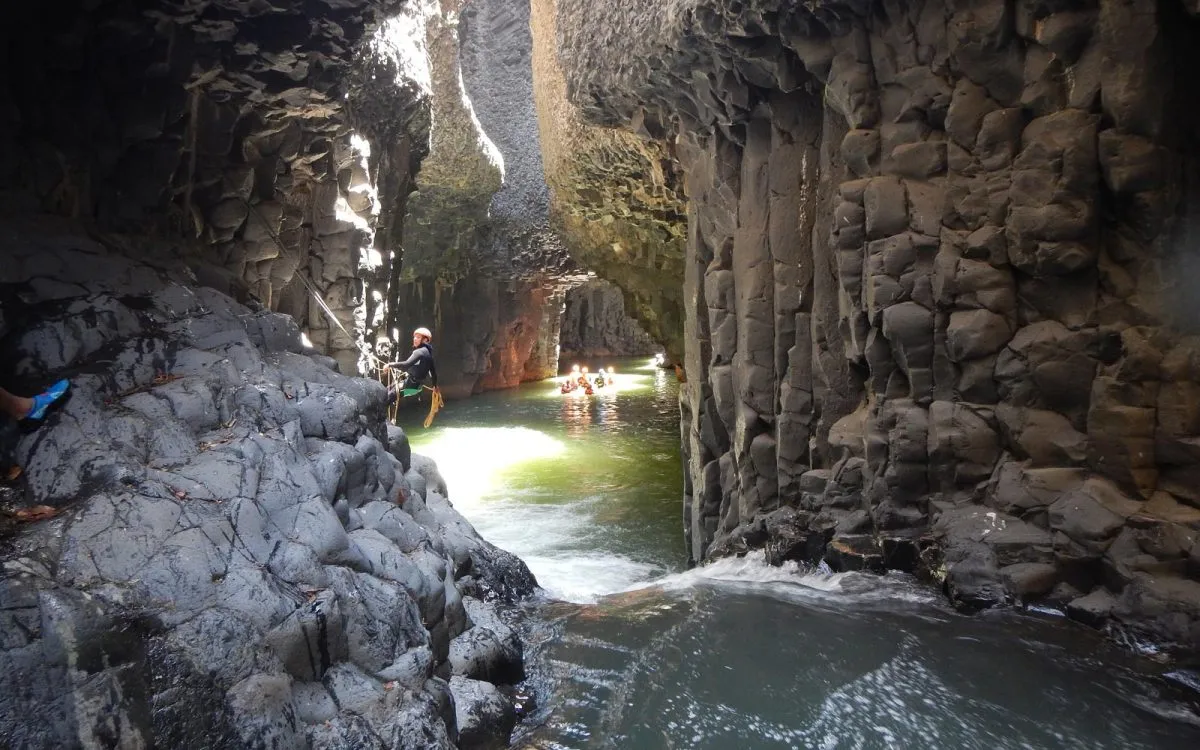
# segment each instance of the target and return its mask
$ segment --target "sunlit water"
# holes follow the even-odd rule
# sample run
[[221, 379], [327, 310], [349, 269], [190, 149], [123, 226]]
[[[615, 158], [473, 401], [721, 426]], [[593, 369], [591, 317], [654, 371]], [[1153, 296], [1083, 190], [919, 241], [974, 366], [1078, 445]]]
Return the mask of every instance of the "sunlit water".
[[431, 430], [421, 430], [416, 412], [402, 416], [417, 451], [435, 457], [449, 485], [451, 500], [488, 540], [524, 558], [548, 596], [530, 607], [529, 661], [538, 706], [519, 731], [513, 745], [528, 748], [711, 749], [810, 748], [1200, 748], [1200, 716], [1194, 674], [1121, 651], [1074, 623], [1001, 613], [964, 617], [949, 610], [936, 592], [902, 576], [831, 574], [790, 565], [774, 569], [755, 556], [686, 570], [682, 531], [678, 412], [674, 375], [646, 365], [619, 362], [617, 386], [590, 396], [561, 396], [550, 382], [448, 404]]

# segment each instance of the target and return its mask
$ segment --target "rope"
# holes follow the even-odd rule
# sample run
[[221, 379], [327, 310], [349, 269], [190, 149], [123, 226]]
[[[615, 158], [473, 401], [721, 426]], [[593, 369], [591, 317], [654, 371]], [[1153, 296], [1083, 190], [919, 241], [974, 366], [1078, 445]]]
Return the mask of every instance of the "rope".
[[[281, 240], [258, 208], [247, 200], [239, 195], [238, 199], [257, 216], [264, 229], [281, 251], [295, 262], [295, 274], [306, 288], [321, 309], [333, 324], [337, 326], [364, 356], [375, 365], [378, 381], [390, 391], [401, 380], [391, 368], [385, 368], [386, 363], [348, 331], [325, 301], [320, 291], [301, 266], [300, 260]], [[422, 387], [433, 392], [431, 408], [424, 422], [424, 427], [428, 428], [444, 402], [439, 389], [424, 385]], [[389, 399], [387, 414], [389, 422], [396, 423], [401, 398]]]
[[339, 328], [361, 353], [375, 364], [377, 370], [381, 370], [386, 363], [372, 352], [361, 342], [348, 331], [325, 301], [315, 283], [310, 279], [301, 267], [300, 259], [284, 245], [257, 207], [244, 198], [238, 196], [239, 200], [247, 206], [258, 218], [263, 227], [280, 250], [296, 263], [295, 274], [330, 320], [335, 325]]
[[423, 422], [425, 429], [430, 427], [438, 411], [444, 404], [444, 402], [439, 389], [435, 387], [422, 386], [432, 392], [430, 411]]

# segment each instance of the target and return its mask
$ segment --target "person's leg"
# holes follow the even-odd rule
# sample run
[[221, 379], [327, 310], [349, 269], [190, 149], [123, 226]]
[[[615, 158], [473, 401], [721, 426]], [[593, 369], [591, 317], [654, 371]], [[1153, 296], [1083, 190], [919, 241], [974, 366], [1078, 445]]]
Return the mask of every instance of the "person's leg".
[[44, 417], [48, 408], [65, 395], [69, 388], [69, 380], [63, 379], [53, 384], [45, 391], [32, 398], [18, 397], [3, 389], [0, 389], [0, 410], [16, 421], [27, 419], [39, 420]]
[[15, 421], [19, 421], [25, 418], [33, 409], [33, 399], [16, 396], [4, 389], [0, 387], [0, 411], [7, 415]]

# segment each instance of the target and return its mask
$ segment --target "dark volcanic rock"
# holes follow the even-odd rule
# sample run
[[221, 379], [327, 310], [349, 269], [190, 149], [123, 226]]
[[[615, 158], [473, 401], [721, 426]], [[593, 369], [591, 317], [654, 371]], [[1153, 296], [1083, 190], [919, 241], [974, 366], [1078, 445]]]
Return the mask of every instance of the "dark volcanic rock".
[[459, 747], [475, 750], [507, 747], [510, 734], [516, 723], [516, 712], [514, 702], [491, 684], [454, 675], [450, 681], [450, 688], [453, 694], [459, 728]]
[[402, 348], [407, 344], [407, 332], [420, 324], [434, 332], [442, 391], [452, 398], [556, 375], [560, 316], [565, 290], [582, 275], [550, 226], [547, 188], [543, 174], [533, 103], [528, 4], [483, 0], [444, 2], [425, 30], [430, 55], [433, 102], [430, 154], [423, 160], [403, 226], [404, 259], [400, 282], [395, 291], [395, 318]]
[[[558, 58], [557, 14], [561, 12], [586, 25], [591, 22], [551, 0], [533, 0], [530, 19], [533, 32], [533, 81], [545, 178], [550, 188], [550, 218], [571, 255], [582, 266], [619, 286], [626, 295], [628, 312], [653, 339], [665, 347], [669, 359], [677, 364], [683, 360], [684, 295], [680, 286], [684, 273], [684, 249], [687, 232], [682, 180], [663, 121], [636, 115], [636, 135], [609, 128], [599, 128], [582, 119], [568, 100], [571, 87]], [[598, 32], [608, 26], [608, 20], [594, 18]]]
[[592, 280], [570, 290], [565, 296], [559, 342], [561, 359], [597, 357], [651, 355], [661, 348], [627, 315], [621, 290], [608, 282]]
[[[0, 586], [0, 732], [13, 747], [452, 747], [458, 733], [451, 687], [433, 675], [453, 670], [496, 682], [521, 679], [522, 645], [494, 608], [529, 594], [537, 583], [518, 560], [484, 542], [446, 500], [446, 487], [431, 460], [411, 454], [403, 436], [385, 429], [383, 387], [375, 381], [340, 376], [302, 345], [296, 324], [283, 315], [250, 309], [209, 288], [197, 287], [151, 244], [144, 259], [131, 259], [55, 221], [23, 224], [0, 222], [0, 284], [14, 293], [5, 303], [3, 346], [16, 374], [13, 389], [30, 391], [58, 377], [71, 377], [70, 397], [14, 446], [28, 504], [53, 505], [58, 517], [26, 526], [2, 542]], [[480, 682], [458, 710], [484, 714], [475, 697], [495, 688]], [[503, 727], [506, 715], [491, 712], [488, 727]]]
[[[535, 76], [555, 210], [584, 229], [628, 177], [630, 207], [589, 232], [595, 247], [613, 247], [594, 268], [636, 299], [640, 288], [629, 271], [668, 267], [682, 286], [683, 431], [688, 478], [685, 517], [692, 559], [743, 550], [755, 542], [787, 551], [805, 549], [804, 530], [787, 523], [774, 541], [760, 522], [788, 506], [811, 512], [805, 529], [843, 539], [841, 548], [814, 545], [812, 553], [874, 564], [867, 539], [895, 539], [919, 553], [954, 598], [970, 607], [1112, 589], [1121, 625], [1192, 651], [1200, 646], [1189, 620], [1196, 524], [1179, 509], [1199, 507], [1200, 353], [1195, 337], [1195, 216], [1200, 154], [1191, 135], [1200, 120], [1196, 82], [1184, 72], [1196, 63], [1200, 28], [1178, 3], [946, 3], [857, 0], [799, 4], [768, 0], [634, 0], [618, 4], [534, 0]], [[643, 209], [659, 201], [655, 220], [669, 223], [654, 261], [621, 255], [624, 221], [644, 231], [655, 225]], [[577, 178], [596, 153], [615, 166], [589, 193]]]
[[0, 85], [0, 201], [8, 206], [27, 205], [127, 232], [153, 232], [180, 238], [179, 245], [162, 250], [213, 278], [224, 275], [223, 291], [293, 315], [316, 346], [338, 360], [344, 372], [358, 372], [361, 346], [371, 328], [388, 328], [392, 262], [412, 177], [427, 147], [429, 120], [428, 84], [419, 71], [426, 51], [414, 46], [402, 27], [423, 24], [430, 7], [387, 0], [298, 3], [252, 3], [200, 0], [123, 3], [72, 1], [14, 6], [0, 34], [6, 57]]

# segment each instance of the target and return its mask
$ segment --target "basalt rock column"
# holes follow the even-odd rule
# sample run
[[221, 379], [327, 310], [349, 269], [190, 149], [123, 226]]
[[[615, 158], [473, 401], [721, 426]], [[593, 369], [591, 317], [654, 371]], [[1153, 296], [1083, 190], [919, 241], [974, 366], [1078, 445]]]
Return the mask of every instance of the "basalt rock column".
[[404, 236], [405, 253], [394, 335], [404, 343], [409, 329], [422, 324], [434, 330], [441, 389], [450, 398], [554, 375], [557, 367], [557, 338], [563, 291], [576, 272], [547, 222], [546, 191], [537, 144], [530, 85], [528, 7], [484, 0], [442, 3], [442, 13], [429, 27], [434, 99], [432, 148], [417, 181], [418, 191], [410, 204]]
[[[676, 363], [682, 359], [684, 303], [681, 293], [686, 223], [680, 176], [664, 126], [651, 118], [637, 115], [638, 135], [587, 123], [568, 102], [568, 84], [556, 54], [556, 3], [552, 0], [532, 0], [534, 90], [545, 175], [551, 191], [550, 212], [568, 250], [581, 266], [616, 284], [627, 296], [629, 314], [666, 350], [669, 358]], [[597, 124], [614, 125], [616, 120], [596, 118]]]
[[626, 313], [624, 297], [621, 290], [610, 282], [594, 279], [572, 289], [566, 294], [560, 334], [560, 349], [563, 357], [582, 358], [601, 357], [649, 356], [663, 349]]
[[0, 450], [24, 469], [20, 485], [28, 505], [52, 507], [48, 521], [13, 524], [12, 492], [5, 493], [0, 540], [0, 730], [6, 748], [160, 747], [205, 750], [275, 746], [285, 748], [452, 748], [479, 738], [503, 745], [516, 717], [511, 702], [492, 686], [522, 680], [521, 644], [494, 604], [529, 594], [536, 583], [522, 562], [484, 542], [449, 503], [447, 486], [432, 461], [412, 452], [402, 431], [385, 423], [386, 391], [378, 382], [341, 375], [303, 345], [297, 323], [285, 315], [248, 308], [210, 288], [192, 287], [168, 246], [147, 240], [137, 254], [98, 242], [59, 217], [0, 218], [0, 288], [19, 290], [0, 317], [0, 348], [28, 392], [62, 375], [71, 376], [71, 390], [32, 431], [6, 431]]
[[[360, 340], [377, 315], [368, 283], [385, 299], [391, 253], [411, 175], [422, 157], [428, 132], [427, 85], [421, 81], [422, 50], [397, 44], [408, 41], [397, 29], [423, 23], [424, 5], [368, 0], [282, 7], [265, 3], [190, 2], [23, 4], [12, 9], [0, 34], [8, 60], [0, 77], [0, 185], [8, 210], [42, 209], [82, 219], [100, 228], [178, 238], [177, 255], [199, 271], [204, 282], [296, 316], [317, 346], [337, 358], [348, 373], [358, 366]], [[314, 296], [321, 298], [338, 321], [334, 322]]]
[[1041, 598], [1093, 623], [1111, 617], [1136, 632], [1186, 648], [1200, 648], [1200, 504], [1185, 478], [1195, 471], [1197, 361], [1180, 269], [1193, 267], [1190, 237], [1196, 162], [1194, 84], [1177, 72], [1192, 61], [1200, 27], [1176, 2], [880, 2], [861, 0], [808, 5], [712, 0], [594, 7], [580, 0], [559, 0], [555, 39], [570, 98], [586, 121], [636, 130], [646, 121], [666, 123], [688, 195], [684, 418], [688, 530], [695, 559], [766, 543], [772, 559], [823, 557], [840, 567], [923, 567], [943, 581], [952, 598], [968, 607]]

